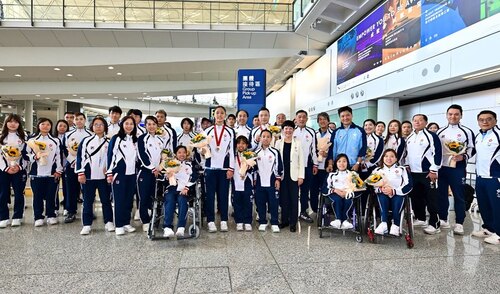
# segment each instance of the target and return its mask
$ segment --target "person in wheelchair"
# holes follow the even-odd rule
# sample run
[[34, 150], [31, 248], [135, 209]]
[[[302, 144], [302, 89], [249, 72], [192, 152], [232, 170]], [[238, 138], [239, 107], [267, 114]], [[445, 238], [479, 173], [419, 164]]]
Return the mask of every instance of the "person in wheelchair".
[[371, 173], [382, 173], [383, 177], [384, 185], [380, 187], [375, 188], [379, 204], [381, 216], [381, 222], [375, 230], [375, 233], [380, 235], [387, 234], [388, 230], [388, 224], [389, 208], [392, 207], [392, 215], [393, 223], [391, 226], [389, 235], [399, 236], [400, 232], [400, 228], [401, 212], [404, 207], [405, 196], [412, 190], [412, 179], [408, 175], [407, 169], [397, 164], [398, 159], [396, 151], [392, 149], [386, 149], [382, 156], [382, 162], [379, 168], [377, 168]]
[[[167, 187], [165, 194], [164, 233], [163, 237], [172, 237], [175, 235], [179, 237], [184, 237], [185, 227], [187, 221], [188, 201], [190, 187], [194, 186], [197, 179], [198, 173], [193, 167], [191, 162], [187, 161], [187, 147], [180, 145], [175, 148], [175, 156], [180, 162], [180, 170], [174, 174], [178, 185]], [[174, 235], [173, 226], [173, 221], [176, 205], [178, 205], [178, 220], [176, 233]], [[169, 177], [168, 173], [166, 176]]]
[[323, 187], [323, 194], [328, 195], [328, 197], [333, 203], [336, 219], [329, 224], [336, 229], [348, 230], [353, 228], [352, 224], [348, 219], [348, 213], [352, 206], [352, 199], [346, 199], [346, 191], [348, 180], [350, 167], [348, 158], [346, 154], [339, 154], [335, 160], [333, 172], [329, 173], [327, 178]]

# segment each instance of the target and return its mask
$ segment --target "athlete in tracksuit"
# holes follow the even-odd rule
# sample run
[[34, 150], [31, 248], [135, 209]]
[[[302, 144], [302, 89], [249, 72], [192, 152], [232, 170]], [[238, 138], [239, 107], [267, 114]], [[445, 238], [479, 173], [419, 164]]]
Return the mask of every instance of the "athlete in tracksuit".
[[249, 144], [248, 139], [245, 135], [239, 135], [236, 140], [237, 153], [235, 156], [235, 168], [236, 170], [231, 181], [232, 185], [234, 216], [235, 221], [237, 225], [237, 231], [244, 231], [242, 230], [251, 231], [252, 229], [252, 208], [253, 204], [252, 200], [253, 182], [253, 168], [249, 167], [243, 177], [239, 172], [244, 158], [242, 154], [247, 149]]
[[96, 195], [96, 190], [99, 190], [99, 198], [102, 205], [103, 218], [106, 231], [114, 231], [113, 218], [113, 213], [111, 203], [110, 187], [106, 180], [106, 169], [109, 140], [106, 136], [107, 122], [101, 117], [95, 117], [91, 124], [91, 130], [96, 133], [89, 137], [84, 138], [80, 144], [78, 150], [75, 170], [78, 175], [78, 181], [83, 185], [83, 200], [82, 221], [83, 227], [80, 234], [87, 235], [91, 232], [91, 228], [93, 220], [93, 206]]
[[[317, 204], [319, 200], [319, 196], [320, 192], [328, 174], [326, 170], [327, 153], [322, 155], [323, 160], [318, 162], [318, 173], [312, 178], [310, 195], [311, 201], [311, 208], [313, 212], [317, 212], [318, 206]], [[326, 123], [326, 127], [321, 128], [316, 131], [316, 141], [322, 138], [327, 138], [329, 142], [333, 132], [328, 126], [328, 120]], [[318, 115], [318, 121], [320, 118]]]

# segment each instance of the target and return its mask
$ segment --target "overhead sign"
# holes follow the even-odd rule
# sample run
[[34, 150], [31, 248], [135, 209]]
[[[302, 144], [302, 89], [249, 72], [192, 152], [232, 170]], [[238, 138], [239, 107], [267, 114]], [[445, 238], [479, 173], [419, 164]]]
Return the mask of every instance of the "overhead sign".
[[238, 71], [238, 91], [237, 106], [238, 110], [242, 109], [247, 111], [249, 114], [248, 125], [252, 127], [252, 120], [253, 116], [257, 114], [261, 107], [265, 106], [266, 88], [266, 71], [263, 69], [254, 69], [250, 70], [242, 69]]

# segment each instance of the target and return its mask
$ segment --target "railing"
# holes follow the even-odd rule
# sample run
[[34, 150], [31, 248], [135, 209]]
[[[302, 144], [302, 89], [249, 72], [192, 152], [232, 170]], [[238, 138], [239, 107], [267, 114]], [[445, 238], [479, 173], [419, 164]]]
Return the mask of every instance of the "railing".
[[293, 24], [295, 29], [298, 25], [299, 25], [303, 18], [310, 10], [315, 2], [319, 1], [317, 0], [294, 0], [292, 6], [293, 4]]
[[187, 1], [133, 0], [0, 0], [0, 27], [76, 27], [121, 28], [138, 28], [220, 30], [260, 30], [293, 31], [293, 4], [289, 3], [212, 1]]

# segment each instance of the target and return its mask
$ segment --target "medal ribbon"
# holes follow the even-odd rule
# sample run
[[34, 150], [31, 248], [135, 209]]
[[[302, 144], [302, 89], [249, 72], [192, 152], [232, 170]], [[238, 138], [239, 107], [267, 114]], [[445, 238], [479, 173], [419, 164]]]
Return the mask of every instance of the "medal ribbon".
[[220, 145], [222, 140], [223, 134], [225, 130], [225, 124], [224, 126], [223, 124], [222, 129], [220, 136], [217, 135], [217, 126], [214, 126], [214, 133], [216, 141], [216, 144], [217, 148], [220, 148]]

